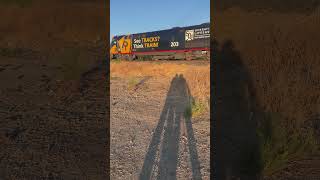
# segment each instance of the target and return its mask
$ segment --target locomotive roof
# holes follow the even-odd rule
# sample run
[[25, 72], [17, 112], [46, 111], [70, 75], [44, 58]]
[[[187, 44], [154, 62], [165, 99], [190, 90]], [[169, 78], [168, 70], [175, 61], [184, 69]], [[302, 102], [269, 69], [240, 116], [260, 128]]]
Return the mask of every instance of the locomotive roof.
[[175, 29], [181, 29], [190, 28], [198, 26], [203, 26], [207, 25], [210, 26], [210, 22], [206, 22], [208, 23], [204, 23], [196, 25], [181, 27], [175, 27], [168, 29], [159, 30], [155, 31], [151, 31], [147, 32], [137, 33], [122, 35], [116, 35], [112, 37], [114, 38], [121, 37], [131, 35], [142, 34], [147, 33], [151, 33], [165, 31]]

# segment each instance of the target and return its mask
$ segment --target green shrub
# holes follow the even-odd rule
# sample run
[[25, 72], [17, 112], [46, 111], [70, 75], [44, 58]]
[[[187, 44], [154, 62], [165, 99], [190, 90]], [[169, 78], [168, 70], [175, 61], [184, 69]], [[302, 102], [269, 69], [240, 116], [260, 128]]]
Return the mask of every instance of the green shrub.
[[139, 82], [140, 80], [136, 77], [130, 77], [128, 83], [128, 89], [132, 90]]
[[121, 60], [119, 59], [118, 59], [111, 60], [111, 63], [117, 63], [115, 64], [121, 63]]
[[197, 117], [201, 115], [205, 112], [207, 111], [207, 107], [206, 103], [203, 102], [192, 97], [191, 100], [190, 105], [186, 107], [185, 113], [185, 117]]

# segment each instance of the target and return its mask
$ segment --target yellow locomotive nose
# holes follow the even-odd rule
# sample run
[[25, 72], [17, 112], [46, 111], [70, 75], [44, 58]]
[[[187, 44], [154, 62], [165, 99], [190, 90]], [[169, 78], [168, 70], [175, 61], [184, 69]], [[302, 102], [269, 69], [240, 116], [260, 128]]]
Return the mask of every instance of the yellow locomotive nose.
[[115, 37], [112, 37], [112, 40], [110, 46], [110, 57], [114, 58], [117, 53], [118, 55], [119, 50], [118, 52], [117, 41]]
[[130, 54], [132, 51], [132, 44], [131, 35], [126, 35], [128, 36], [113, 37], [110, 48], [110, 55], [113, 59], [114, 58], [118, 56]]

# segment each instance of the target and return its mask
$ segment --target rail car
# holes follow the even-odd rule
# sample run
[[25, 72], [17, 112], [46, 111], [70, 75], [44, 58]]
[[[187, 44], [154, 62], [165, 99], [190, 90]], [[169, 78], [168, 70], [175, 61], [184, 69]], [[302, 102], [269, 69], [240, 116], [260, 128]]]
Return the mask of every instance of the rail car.
[[127, 60], [142, 59], [152, 59], [156, 60], [165, 59], [174, 59], [172, 60], [183, 59], [191, 60], [194, 59], [209, 59], [210, 49], [210, 23], [203, 23], [203, 24], [191, 26], [183, 27], [175, 27], [170, 29], [157, 31], [133, 34], [116, 36], [113, 37], [111, 43], [110, 54], [112, 59], [123, 59]]

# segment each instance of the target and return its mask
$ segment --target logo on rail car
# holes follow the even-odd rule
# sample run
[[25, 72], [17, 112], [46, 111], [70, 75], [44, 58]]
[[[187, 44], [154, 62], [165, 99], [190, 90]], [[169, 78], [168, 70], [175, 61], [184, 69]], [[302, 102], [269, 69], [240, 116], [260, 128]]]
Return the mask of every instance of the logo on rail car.
[[126, 52], [128, 46], [128, 42], [125, 40], [122, 45], [122, 49], [123, 47]]
[[120, 51], [122, 53], [130, 53], [131, 51], [131, 43], [132, 43], [130, 38], [132, 37], [129, 36], [124, 36], [119, 40], [118, 41], [118, 46], [119, 50], [117, 51]]
[[210, 31], [208, 27], [204, 27], [206, 28], [200, 28], [196, 29], [188, 30], [185, 31], [185, 41], [190, 41], [200, 39], [210, 38]]
[[190, 41], [194, 39], [194, 30], [186, 30], [185, 33], [185, 39], [186, 41]]

